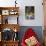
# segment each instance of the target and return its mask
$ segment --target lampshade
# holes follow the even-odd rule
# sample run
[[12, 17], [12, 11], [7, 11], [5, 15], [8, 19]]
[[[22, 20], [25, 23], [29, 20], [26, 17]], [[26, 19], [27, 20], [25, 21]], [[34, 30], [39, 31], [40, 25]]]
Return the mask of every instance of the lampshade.
[[14, 32], [17, 32], [17, 29], [15, 27]]

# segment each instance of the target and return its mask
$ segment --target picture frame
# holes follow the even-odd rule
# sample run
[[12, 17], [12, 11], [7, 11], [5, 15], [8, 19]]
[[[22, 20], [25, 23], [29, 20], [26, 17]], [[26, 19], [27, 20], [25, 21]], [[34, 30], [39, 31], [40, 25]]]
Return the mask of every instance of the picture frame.
[[35, 7], [33, 6], [25, 6], [25, 17], [27, 20], [31, 20], [35, 18], [35, 13], [34, 10], [35, 12]]
[[9, 15], [9, 10], [2, 10], [2, 15]]

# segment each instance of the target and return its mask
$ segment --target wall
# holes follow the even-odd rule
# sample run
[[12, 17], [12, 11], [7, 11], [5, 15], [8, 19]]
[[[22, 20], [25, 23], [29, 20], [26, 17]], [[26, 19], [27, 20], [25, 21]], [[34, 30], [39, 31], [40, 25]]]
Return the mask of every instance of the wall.
[[[22, 1], [18, 0], [17, 1], [18, 5], [16, 6], [19, 6], [20, 10], [19, 8], [19, 16], [20, 14], [19, 19], [19, 24], [22, 26], [43, 26], [43, 11], [42, 0], [20, 0]], [[35, 19], [33, 20], [26, 20], [25, 17], [25, 6], [34, 6], [35, 8]], [[14, 1], [16, 0], [8, 0], [10, 1], [6, 0], [0, 0], [0, 6], [4, 7], [5, 5], [5, 7], [9, 6], [7, 7], [11, 6], [15, 6], [15, 5]]]
[[15, 3], [13, 2], [16, 0], [0, 0], [0, 6], [3, 7], [7, 7], [14, 6]]

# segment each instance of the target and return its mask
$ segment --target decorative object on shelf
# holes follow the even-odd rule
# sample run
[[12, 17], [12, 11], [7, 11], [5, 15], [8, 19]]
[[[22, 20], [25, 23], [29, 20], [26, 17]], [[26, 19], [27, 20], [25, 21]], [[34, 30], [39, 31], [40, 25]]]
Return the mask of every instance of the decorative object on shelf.
[[9, 10], [2, 10], [2, 15], [9, 15]]
[[15, 31], [14, 36], [14, 41], [17, 40], [18, 40], [18, 33], [16, 28], [14, 26], [14, 33]]
[[2, 22], [2, 24], [8, 24], [8, 16], [4, 15], [6, 16], [3, 15]]
[[18, 40], [18, 32], [16, 32], [12, 30], [9, 28], [5, 28], [2, 32], [2, 40], [5, 41], [10, 41], [10, 40], [14, 41]]
[[13, 40], [15, 41], [18, 40], [18, 32], [14, 32]]
[[18, 0], [15, 0], [15, 8], [17, 3], [16, 1]]
[[10, 13], [8, 14], [13, 15], [17, 15], [18, 12], [14, 10], [10, 10]]
[[14, 32], [17, 32], [17, 30], [14, 26]]
[[8, 24], [8, 19], [9, 18], [5, 19], [5, 24]]
[[34, 9], [35, 11], [34, 6], [25, 6], [25, 15], [26, 19], [31, 20], [32, 18], [33, 20], [35, 16]]
[[6, 41], [11, 40], [12, 40], [12, 30], [8, 28], [5, 28], [2, 33], [2, 40]]

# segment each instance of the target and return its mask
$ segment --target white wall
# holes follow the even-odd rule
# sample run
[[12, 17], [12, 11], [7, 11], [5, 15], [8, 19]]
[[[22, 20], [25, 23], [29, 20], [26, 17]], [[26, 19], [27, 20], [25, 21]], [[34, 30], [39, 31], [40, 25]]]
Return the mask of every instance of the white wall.
[[[43, 11], [42, 0], [17, 0], [19, 8], [20, 8], [19, 11], [19, 16], [20, 14], [19, 19], [19, 24], [22, 26], [43, 26]], [[35, 19], [33, 20], [26, 20], [25, 17], [25, 6], [34, 6], [35, 8]], [[14, 6], [15, 5], [14, 1], [16, 0], [0, 0], [0, 6], [3, 6], [1, 7], [6, 6]]]
[[[23, 0], [25, 1], [22, 0], [18, 2], [20, 2], [20, 18], [22, 19], [19, 19], [21, 24], [20, 25], [24, 26], [22, 25], [26, 26], [24, 25], [29, 26], [42, 26], [43, 24], [43, 11], [42, 0]], [[26, 20], [25, 17], [25, 6], [35, 6], [35, 19], [33, 20]]]

